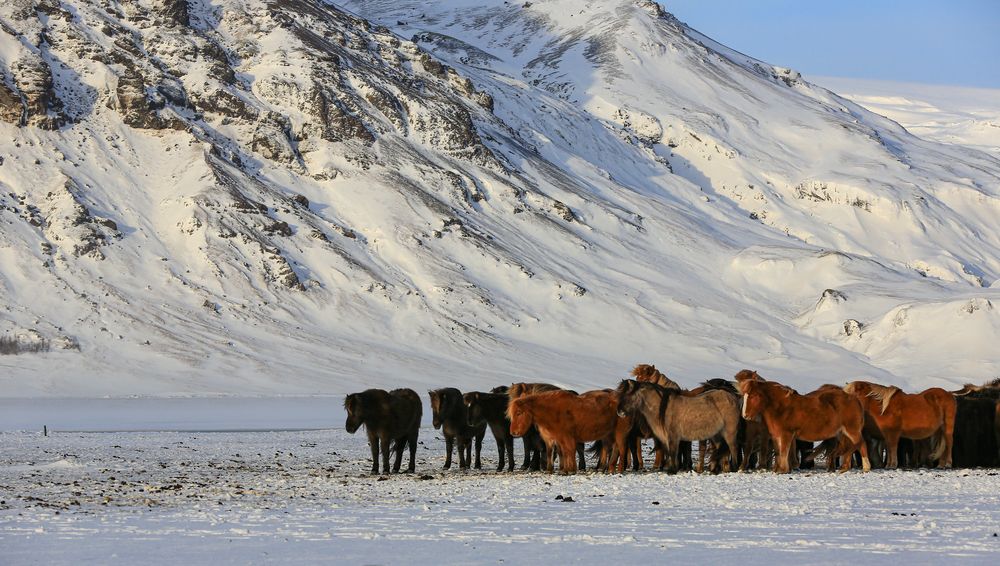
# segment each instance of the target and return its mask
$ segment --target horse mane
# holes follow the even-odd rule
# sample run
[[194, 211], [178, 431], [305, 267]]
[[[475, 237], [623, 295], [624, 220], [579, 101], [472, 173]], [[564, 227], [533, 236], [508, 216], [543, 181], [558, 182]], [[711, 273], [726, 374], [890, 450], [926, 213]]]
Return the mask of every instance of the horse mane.
[[513, 409], [516, 403], [519, 406], [527, 404], [530, 400], [528, 396], [523, 396], [515, 398], [511, 398], [506, 409], [505, 414], [508, 420], [512, 420]]
[[869, 383], [868, 384], [871, 389], [867, 396], [875, 399], [881, 402], [881, 409], [880, 414], [884, 414], [889, 404], [891, 399], [896, 393], [901, 391], [901, 389], [895, 386], [886, 386]]
[[657, 369], [653, 364], [638, 364], [632, 369], [631, 374], [638, 382], [655, 383], [663, 387], [673, 389], [682, 389], [679, 385]]
[[350, 405], [355, 402], [361, 402], [362, 406], [366, 407], [375, 404], [381, 403], [383, 397], [389, 394], [383, 390], [374, 388], [347, 395], [344, 400], [344, 409], [346, 410], [350, 409]]
[[713, 378], [701, 383], [701, 387], [706, 391], [717, 390], [724, 390], [729, 392], [736, 393], [737, 390], [733, 383], [727, 380], [720, 378]]
[[1000, 388], [1000, 377], [998, 377], [994, 379], [987, 382], [983, 384], [983, 387], [994, 388]]
[[735, 381], [739, 382], [748, 381], [764, 381], [763, 379], [756, 371], [747, 369], [743, 369], [737, 373], [734, 377]]

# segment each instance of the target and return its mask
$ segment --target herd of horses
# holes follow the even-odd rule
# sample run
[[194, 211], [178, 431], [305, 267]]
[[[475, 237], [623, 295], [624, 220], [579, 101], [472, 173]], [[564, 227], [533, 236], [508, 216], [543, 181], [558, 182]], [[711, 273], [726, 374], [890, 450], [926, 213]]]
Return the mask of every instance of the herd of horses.
[[[524, 450], [521, 469], [554, 471], [556, 459], [562, 474], [587, 468], [586, 451], [596, 455], [596, 469], [615, 473], [644, 468], [643, 441], [652, 439], [654, 450], [653, 468], [673, 473], [682, 470], [721, 472], [770, 469], [779, 474], [813, 466], [820, 455], [829, 469], [919, 467], [994, 467], [1000, 465], [1000, 379], [982, 386], [968, 385], [953, 393], [936, 387], [912, 395], [897, 388], [857, 380], [844, 386], [824, 385], [807, 395], [746, 369], [738, 372], [733, 380], [711, 379], [687, 391], [650, 364], [640, 364], [615, 388], [580, 393], [544, 383], [516, 383], [486, 392], [462, 392], [452, 387], [429, 391], [434, 428], [442, 430], [446, 447], [445, 469], [451, 468], [453, 451], [457, 450], [459, 468], [482, 468], [481, 447], [488, 427], [495, 438], [499, 455], [497, 471], [514, 470], [514, 438], [522, 438]], [[392, 471], [399, 473], [405, 448], [410, 450], [408, 472], [414, 472], [419, 429], [423, 411], [420, 396], [411, 389], [371, 389], [346, 396], [347, 431], [353, 434], [364, 424], [371, 449], [373, 474], [389, 473], [390, 455], [395, 455]], [[692, 458], [694, 441], [699, 444], [697, 465]]]

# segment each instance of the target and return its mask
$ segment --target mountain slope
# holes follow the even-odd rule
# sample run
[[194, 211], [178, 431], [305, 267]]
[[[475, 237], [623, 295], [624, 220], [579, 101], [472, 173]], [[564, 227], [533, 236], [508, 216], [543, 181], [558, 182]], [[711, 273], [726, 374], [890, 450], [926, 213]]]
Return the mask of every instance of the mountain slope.
[[996, 297], [1000, 241], [995, 231], [1000, 161], [986, 154], [925, 142], [891, 122], [783, 71], [734, 53], [682, 25], [651, 3], [535, 2], [524, 6], [495, 3], [357, 2], [339, 7], [309, 0], [150, 0], [104, 3], [21, 0], [0, 8], [0, 131], [4, 330], [25, 342], [49, 340], [53, 351], [2, 358], [9, 370], [0, 383], [4, 395], [341, 393], [366, 384], [477, 387], [518, 379], [548, 379], [576, 386], [613, 384], [634, 362], [653, 361], [684, 381], [729, 374], [746, 365], [802, 386], [865, 375], [907, 385], [956, 382], [995, 375], [1000, 362], [988, 347], [1000, 334]]

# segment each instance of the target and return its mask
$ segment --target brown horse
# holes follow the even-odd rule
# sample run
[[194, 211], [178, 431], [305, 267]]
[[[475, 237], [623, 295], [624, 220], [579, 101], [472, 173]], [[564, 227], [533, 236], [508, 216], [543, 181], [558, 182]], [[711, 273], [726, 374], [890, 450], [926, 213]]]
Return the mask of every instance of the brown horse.
[[[743, 417], [749, 420], [761, 415], [776, 445], [776, 455], [775, 472], [788, 474], [791, 470], [791, 451], [797, 438], [812, 442], [825, 440], [843, 434], [851, 441], [851, 453], [860, 447], [864, 472], [871, 469], [866, 443], [863, 438], [864, 411], [857, 399], [835, 386], [824, 386], [804, 396], [786, 386], [765, 380], [752, 370], [743, 370], [735, 376], [740, 391], [743, 395]], [[849, 471], [852, 458], [848, 457], [842, 462], [841, 471]]]
[[940, 388], [931, 388], [916, 394], [909, 394], [893, 386], [884, 386], [862, 381], [854, 381], [843, 387], [844, 391], [856, 397], [877, 425], [885, 440], [887, 453], [887, 468], [894, 469], [898, 466], [897, 453], [900, 436], [916, 440], [937, 437], [943, 441], [938, 447], [943, 451], [941, 455], [931, 459], [939, 459], [939, 467], [950, 468], [952, 461], [952, 446], [957, 402], [954, 395]]
[[678, 466], [676, 457], [680, 440], [702, 440], [719, 437], [729, 446], [729, 470], [736, 467], [735, 449], [740, 418], [738, 396], [722, 389], [713, 389], [696, 396], [681, 395], [678, 390], [665, 388], [654, 383], [623, 379], [616, 391], [619, 407], [619, 415], [642, 414], [657, 439], [666, 447], [667, 473], [676, 473]]
[[365, 391], [348, 395], [344, 401], [344, 407], [347, 412], [346, 431], [353, 434], [363, 425], [365, 425], [373, 461], [372, 474], [379, 474], [379, 452], [381, 448], [383, 473], [389, 473], [389, 457], [391, 444], [396, 456], [392, 472], [399, 472], [405, 445], [409, 447], [409, 464], [407, 472], [412, 473], [415, 469], [415, 455], [422, 411], [422, 406], [419, 396], [411, 389], [397, 389], [390, 392], [380, 389], [370, 389]]
[[503, 471], [506, 462], [509, 472], [514, 470], [513, 438], [509, 431], [510, 423], [506, 416], [506, 411], [509, 400], [508, 394], [502, 393], [469, 392], [464, 394], [463, 399], [467, 409], [469, 426], [476, 426], [484, 423], [488, 425], [496, 441], [499, 455], [499, 460], [497, 471]]
[[[553, 456], [548, 451], [547, 446], [538, 433], [537, 429], [532, 428], [522, 437], [525, 449], [525, 458], [522, 470], [529, 467], [533, 470], [539, 470], [544, 462], [550, 462]], [[526, 395], [550, 391], [564, 390], [560, 387], [546, 383], [531, 383], [519, 382], [511, 385], [507, 390], [510, 401]], [[580, 444], [577, 448], [578, 467], [582, 470], [586, 469], [584, 446]], [[552, 463], [545, 471], [552, 471]], [[529, 456], [529, 444], [531, 452]]]
[[580, 395], [564, 390], [556, 390], [511, 399], [508, 409], [508, 417], [511, 421], [510, 431], [513, 436], [521, 436], [532, 426], [536, 427], [548, 449], [547, 470], [552, 471], [555, 451], [559, 449], [560, 471], [564, 473], [576, 473], [578, 463], [574, 457], [574, 451], [580, 443], [601, 440], [623, 449], [628, 427], [621, 425], [617, 412], [617, 400], [612, 393], [605, 391], [593, 391]]

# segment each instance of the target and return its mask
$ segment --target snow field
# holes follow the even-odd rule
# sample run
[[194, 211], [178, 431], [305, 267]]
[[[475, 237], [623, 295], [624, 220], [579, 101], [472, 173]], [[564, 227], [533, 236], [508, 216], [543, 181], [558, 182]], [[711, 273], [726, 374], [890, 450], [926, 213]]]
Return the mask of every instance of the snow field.
[[423, 428], [415, 475], [370, 476], [366, 437], [339, 430], [239, 433], [58, 433], [48, 437], [24, 432], [0, 434], [0, 537], [4, 564], [167, 563], [257, 564], [264, 563], [547, 563], [555, 559], [582, 562], [605, 560], [697, 560], [736, 556], [749, 563], [796, 560], [822, 564], [851, 562], [992, 563], [1000, 547], [1000, 510], [996, 503], [998, 472], [989, 470], [932, 470], [836, 474], [821, 472], [778, 476], [770, 473], [708, 475], [651, 473], [557, 475], [495, 472], [495, 446], [487, 435], [483, 471], [442, 471], [443, 441], [433, 429]]

